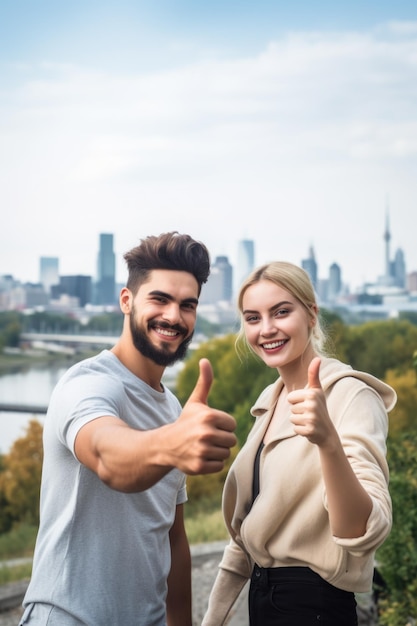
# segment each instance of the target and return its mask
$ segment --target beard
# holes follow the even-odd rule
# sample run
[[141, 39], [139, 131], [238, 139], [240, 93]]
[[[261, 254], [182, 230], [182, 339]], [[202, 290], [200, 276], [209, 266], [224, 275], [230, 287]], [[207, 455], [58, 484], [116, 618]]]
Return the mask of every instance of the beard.
[[[135, 318], [135, 309], [133, 308], [130, 314], [130, 329], [133, 343], [136, 349], [145, 357], [153, 361], [156, 365], [165, 367], [185, 358], [188, 348], [194, 334], [192, 333], [184, 339], [175, 352], [170, 352], [170, 344], [167, 342], [162, 342], [162, 348], [157, 348], [151, 343], [146, 334], [137, 324]], [[182, 327], [178, 325], [170, 325], [159, 321], [158, 326], [164, 328], [177, 331], [185, 335], [186, 330]], [[153, 327], [151, 322], [150, 327]]]

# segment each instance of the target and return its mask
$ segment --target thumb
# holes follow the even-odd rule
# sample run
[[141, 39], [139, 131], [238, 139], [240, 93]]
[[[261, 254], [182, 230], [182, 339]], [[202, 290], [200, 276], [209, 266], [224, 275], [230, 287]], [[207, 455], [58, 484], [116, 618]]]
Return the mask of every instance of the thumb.
[[209, 360], [204, 358], [199, 361], [199, 366], [200, 370], [199, 377], [194, 388], [189, 397], [187, 403], [192, 402], [197, 402], [207, 404], [208, 397], [213, 380], [213, 372], [211, 364]]
[[308, 388], [316, 388], [320, 389], [322, 388], [319, 376], [319, 372], [321, 363], [321, 359], [319, 357], [315, 357], [310, 363], [308, 370]]

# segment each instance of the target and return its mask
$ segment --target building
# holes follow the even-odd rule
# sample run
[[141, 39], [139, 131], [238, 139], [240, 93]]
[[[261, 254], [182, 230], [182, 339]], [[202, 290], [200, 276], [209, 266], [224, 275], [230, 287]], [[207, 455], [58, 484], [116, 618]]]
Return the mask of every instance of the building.
[[233, 276], [233, 269], [229, 261], [227, 256], [217, 256], [215, 261], [211, 266], [210, 274], [207, 283], [203, 285], [200, 300], [201, 303], [206, 304], [214, 304], [218, 302], [231, 302], [233, 296], [232, 292]]
[[235, 277], [236, 275], [235, 290], [237, 294], [242, 284], [255, 267], [255, 245], [253, 240], [245, 239], [239, 241], [238, 244], [237, 263]]
[[99, 237], [99, 248], [97, 268], [97, 281], [95, 287], [95, 300], [97, 304], [104, 305], [114, 305], [116, 302], [115, 258], [113, 247], [113, 234], [102, 233]]
[[43, 286], [46, 293], [50, 296], [52, 287], [59, 284], [59, 258], [55, 257], [40, 257], [40, 282]]
[[318, 268], [313, 247], [314, 246], [310, 246], [309, 252], [309, 256], [307, 258], [303, 259], [301, 265], [304, 270], [308, 273], [311, 281], [316, 292], [318, 288]]
[[92, 280], [91, 276], [79, 275], [74, 275], [72, 276], [61, 276], [59, 285], [55, 286], [52, 291], [54, 300], [59, 300], [63, 296], [69, 296], [77, 299], [79, 307], [84, 307], [88, 304], [92, 303]]
[[342, 290], [342, 286], [341, 269], [337, 263], [333, 263], [329, 269], [329, 276], [327, 294], [327, 301], [334, 301], [338, 297]]

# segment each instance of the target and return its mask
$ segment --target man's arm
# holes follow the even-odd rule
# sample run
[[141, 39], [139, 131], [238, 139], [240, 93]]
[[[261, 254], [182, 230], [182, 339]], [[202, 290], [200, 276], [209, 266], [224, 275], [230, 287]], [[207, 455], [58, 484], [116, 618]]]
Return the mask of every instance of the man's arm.
[[170, 532], [171, 554], [171, 570], [168, 579], [167, 612], [167, 626], [192, 626], [192, 604], [191, 581], [191, 559], [188, 541], [185, 532], [183, 514], [183, 505], [178, 505], [177, 507], [175, 520]]
[[157, 482], [169, 471], [175, 467], [188, 474], [206, 474], [220, 471], [230, 454], [230, 448], [236, 444], [236, 438], [233, 432], [236, 425], [234, 418], [225, 412], [213, 409], [206, 404], [212, 381], [212, 370], [208, 360], [204, 359], [200, 363], [200, 376], [194, 389], [177, 420], [171, 424], [162, 427], [144, 431], [133, 429], [120, 419], [110, 416], [104, 416], [91, 421], [82, 427], [76, 437], [75, 444], [75, 453], [79, 461], [97, 474], [102, 481], [112, 488], [124, 492], [133, 492], [145, 490]]

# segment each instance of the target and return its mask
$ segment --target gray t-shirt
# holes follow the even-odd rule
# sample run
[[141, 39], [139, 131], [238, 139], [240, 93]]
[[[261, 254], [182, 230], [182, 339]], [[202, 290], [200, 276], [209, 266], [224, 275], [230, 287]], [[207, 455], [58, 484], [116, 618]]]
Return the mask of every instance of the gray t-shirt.
[[41, 520], [35, 552], [32, 578], [24, 601], [25, 605], [39, 602], [57, 606], [87, 626], [166, 626], [166, 608], [167, 578], [170, 568], [170, 546], [168, 533], [174, 520], [176, 505], [186, 501], [185, 474], [174, 469], [152, 487], [140, 493], [128, 494], [113, 490], [100, 481], [96, 474], [78, 462], [74, 454], [74, 443], [78, 430], [88, 422], [105, 414], [119, 417], [131, 426], [141, 430], [152, 429], [175, 421], [181, 410], [179, 402], [167, 388], [159, 393], [139, 379], [123, 366], [114, 354], [106, 350], [98, 355], [73, 366], [58, 383], [52, 395], [44, 427], [44, 461], [41, 491]]

